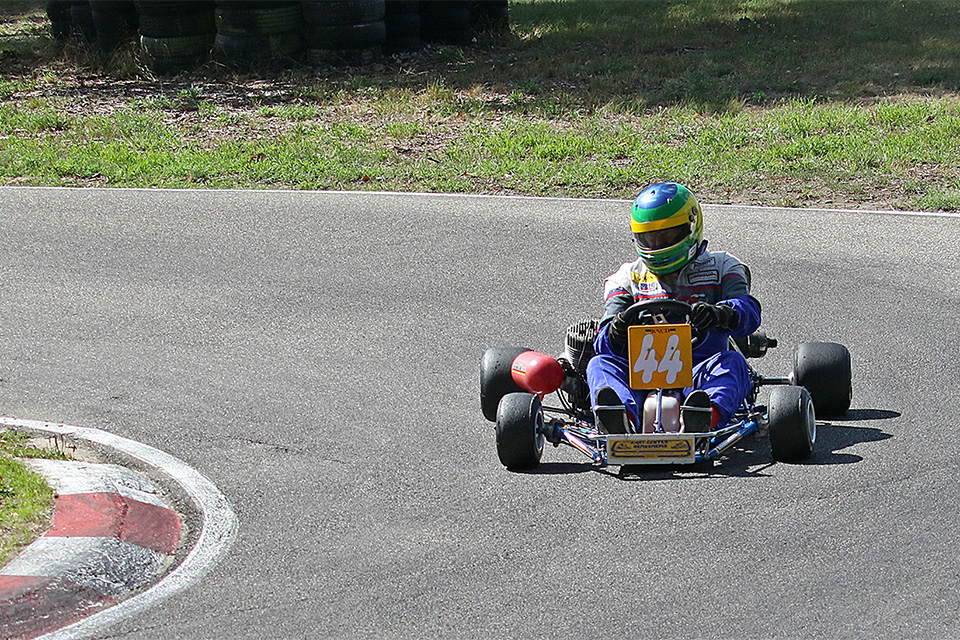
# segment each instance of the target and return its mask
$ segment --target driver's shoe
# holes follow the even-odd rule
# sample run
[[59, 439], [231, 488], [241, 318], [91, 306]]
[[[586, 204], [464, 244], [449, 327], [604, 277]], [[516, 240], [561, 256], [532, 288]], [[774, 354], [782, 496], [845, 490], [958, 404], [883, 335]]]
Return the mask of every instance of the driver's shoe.
[[597, 391], [597, 405], [594, 409], [597, 427], [602, 431], [609, 434], [628, 434], [628, 414], [623, 402], [611, 387], [603, 387]]
[[708, 394], [700, 388], [691, 392], [686, 398], [681, 408], [681, 431], [685, 433], [708, 433], [712, 427], [713, 409]]

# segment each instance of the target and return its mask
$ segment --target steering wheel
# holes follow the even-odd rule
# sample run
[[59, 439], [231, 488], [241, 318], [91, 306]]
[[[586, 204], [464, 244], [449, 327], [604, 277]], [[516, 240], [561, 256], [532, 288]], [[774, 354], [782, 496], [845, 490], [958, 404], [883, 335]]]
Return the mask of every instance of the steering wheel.
[[694, 348], [700, 343], [703, 338], [700, 331], [690, 323], [691, 305], [685, 302], [673, 299], [665, 298], [640, 301], [633, 304], [623, 312], [623, 317], [629, 326], [640, 325], [661, 324], [669, 321], [666, 316], [675, 315], [683, 315], [683, 323], [691, 324], [691, 343]]

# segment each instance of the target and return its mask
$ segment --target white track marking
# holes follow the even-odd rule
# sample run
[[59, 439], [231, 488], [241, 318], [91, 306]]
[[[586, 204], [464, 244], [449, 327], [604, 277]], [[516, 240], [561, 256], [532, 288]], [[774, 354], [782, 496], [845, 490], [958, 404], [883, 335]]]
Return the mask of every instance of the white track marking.
[[118, 465], [36, 458], [22, 461], [25, 465], [44, 476], [59, 496], [86, 493], [111, 493], [144, 503], [168, 509], [172, 508], [160, 497], [160, 490], [143, 476], [125, 467]]
[[[614, 202], [629, 205], [633, 198], [596, 198], [554, 197], [519, 195], [447, 193], [331, 190], [321, 192], [293, 189], [256, 189], [255, 193], [262, 194], [274, 193], [291, 194], [297, 193], [312, 197], [321, 194], [325, 196], [357, 196], [428, 197], [450, 199], [462, 198], [485, 199], [550, 201], [573, 202]], [[728, 208], [776, 210], [810, 213], [831, 214], [836, 213], [907, 216], [960, 218], [960, 212], [927, 212], [921, 211], [857, 209], [813, 207], [806, 208], [780, 207], [757, 205], [725, 204], [713, 204], [706, 202], [701, 202], [705, 209], [715, 208], [720, 209]], [[122, 189], [127, 192], [141, 191], [155, 193], [168, 191], [180, 193], [250, 193], [251, 189], [196, 189], [138, 188], [134, 187]], [[74, 191], [120, 191], [114, 188], [40, 186], [7, 186], [0, 186], [0, 191], [28, 190], [37, 191], [45, 190]]]

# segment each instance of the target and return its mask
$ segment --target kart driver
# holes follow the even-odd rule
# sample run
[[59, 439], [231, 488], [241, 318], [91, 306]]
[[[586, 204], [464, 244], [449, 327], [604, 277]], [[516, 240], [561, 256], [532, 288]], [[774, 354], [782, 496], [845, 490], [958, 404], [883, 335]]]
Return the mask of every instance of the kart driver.
[[[724, 252], [708, 251], [703, 235], [702, 211], [694, 195], [684, 186], [674, 183], [662, 183], [646, 187], [632, 204], [631, 226], [639, 259], [623, 265], [606, 279], [604, 313], [594, 345], [596, 354], [588, 363], [586, 374], [599, 427], [610, 433], [625, 433], [624, 408], [633, 425], [643, 425], [642, 410], [647, 391], [630, 389], [628, 382], [627, 328], [622, 312], [636, 302], [669, 298], [691, 303], [690, 321], [701, 340], [694, 350], [693, 387], [684, 390], [681, 411], [681, 430], [688, 432], [705, 432], [726, 424], [747, 396], [752, 386], [745, 358], [736, 350], [728, 350], [728, 335], [745, 336], [758, 330], [762, 311], [759, 302], [750, 295], [750, 271], [736, 257]], [[633, 427], [639, 433], [643, 427]]]

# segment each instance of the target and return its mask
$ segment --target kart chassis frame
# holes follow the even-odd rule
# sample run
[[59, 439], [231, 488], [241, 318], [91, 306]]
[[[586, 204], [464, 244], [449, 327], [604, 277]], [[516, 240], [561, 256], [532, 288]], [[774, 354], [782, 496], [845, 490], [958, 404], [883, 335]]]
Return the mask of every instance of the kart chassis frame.
[[[593, 417], [586, 414], [574, 415], [570, 419], [571, 411], [544, 406], [545, 419], [540, 434], [554, 446], [567, 445], [579, 451], [601, 467], [612, 465], [657, 464], [700, 464], [717, 460], [724, 452], [743, 439], [756, 433], [769, 422], [766, 407], [756, 404], [757, 395], [761, 386], [795, 385], [791, 377], [765, 377], [758, 374], [750, 367], [752, 390], [728, 424], [716, 430], [705, 433], [670, 433], [663, 430], [661, 420], [663, 389], [654, 390], [657, 395], [657, 410], [654, 433], [615, 435], [604, 433], [594, 424]], [[693, 450], [691, 454], [682, 457], [650, 455], [626, 461], [612, 456], [610, 452], [610, 442], [615, 441], [635, 442], [639, 444], [661, 442], [671, 438], [684, 439], [692, 441]]]

